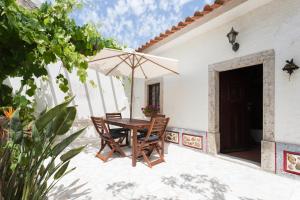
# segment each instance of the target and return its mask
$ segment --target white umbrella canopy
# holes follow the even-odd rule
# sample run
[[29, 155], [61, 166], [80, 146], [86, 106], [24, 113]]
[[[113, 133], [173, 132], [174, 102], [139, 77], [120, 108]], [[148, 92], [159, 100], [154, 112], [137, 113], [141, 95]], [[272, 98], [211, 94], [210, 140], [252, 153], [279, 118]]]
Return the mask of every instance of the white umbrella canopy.
[[142, 78], [149, 79], [158, 77], [163, 76], [169, 74], [178, 74], [178, 60], [167, 58], [155, 56], [147, 54], [139, 53], [129, 49], [122, 50], [118, 50], [105, 48], [99, 53], [92, 58], [89, 62], [89, 67], [105, 74], [105, 75], [120, 76], [120, 75], [132, 77], [130, 111], [130, 118], [132, 118], [132, 104], [133, 92], [134, 78]]

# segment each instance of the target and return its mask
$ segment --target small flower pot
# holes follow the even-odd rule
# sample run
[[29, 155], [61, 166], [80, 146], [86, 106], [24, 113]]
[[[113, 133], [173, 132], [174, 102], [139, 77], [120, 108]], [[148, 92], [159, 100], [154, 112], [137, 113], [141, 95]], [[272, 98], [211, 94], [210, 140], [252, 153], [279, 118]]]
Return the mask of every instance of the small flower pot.
[[152, 113], [144, 113], [145, 116], [150, 118], [156, 115], [158, 113], [154, 112]]

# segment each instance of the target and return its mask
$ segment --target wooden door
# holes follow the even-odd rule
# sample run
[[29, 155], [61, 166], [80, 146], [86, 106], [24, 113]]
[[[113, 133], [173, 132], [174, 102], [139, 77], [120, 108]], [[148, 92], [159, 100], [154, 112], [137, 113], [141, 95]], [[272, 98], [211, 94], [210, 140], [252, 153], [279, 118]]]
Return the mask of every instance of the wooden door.
[[249, 117], [247, 101], [247, 90], [248, 80], [244, 70], [232, 70], [231, 71], [221, 72], [220, 75], [220, 130], [221, 153], [225, 153], [235, 151], [243, 150], [248, 147], [249, 141]]

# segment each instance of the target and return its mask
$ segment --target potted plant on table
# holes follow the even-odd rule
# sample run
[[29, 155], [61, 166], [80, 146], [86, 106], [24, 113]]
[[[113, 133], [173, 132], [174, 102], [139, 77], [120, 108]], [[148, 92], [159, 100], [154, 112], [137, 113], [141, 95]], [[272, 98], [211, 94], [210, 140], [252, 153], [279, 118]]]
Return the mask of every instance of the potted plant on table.
[[157, 105], [149, 105], [147, 106], [143, 108], [142, 107], [142, 111], [146, 117], [151, 117], [157, 115], [160, 111], [160, 107]]

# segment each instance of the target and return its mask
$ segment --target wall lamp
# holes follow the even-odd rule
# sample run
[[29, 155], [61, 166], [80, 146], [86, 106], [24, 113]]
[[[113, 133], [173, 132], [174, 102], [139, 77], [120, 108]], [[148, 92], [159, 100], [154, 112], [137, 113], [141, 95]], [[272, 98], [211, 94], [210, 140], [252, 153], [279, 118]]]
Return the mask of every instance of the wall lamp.
[[235, 52], [239, 49], [240, 45], [240, 44], [236, 42], [236, 38], [239, 33], [236, 31], [235, 31], [233, 27], [232, 27], [231, 31], [227, 34], [228, 39], [230, 44], [232, 44], [232, 48], [234, 52], [235, 50]]
[[289, 62], [287, 59], [286, 64], [282, 69], [282, 70], [287, 72], [289, 75], [290, 77], [294, 71], [298, 69], [299, 69], [299, 65], [298, 67], [294, 62], [292, 58]]

